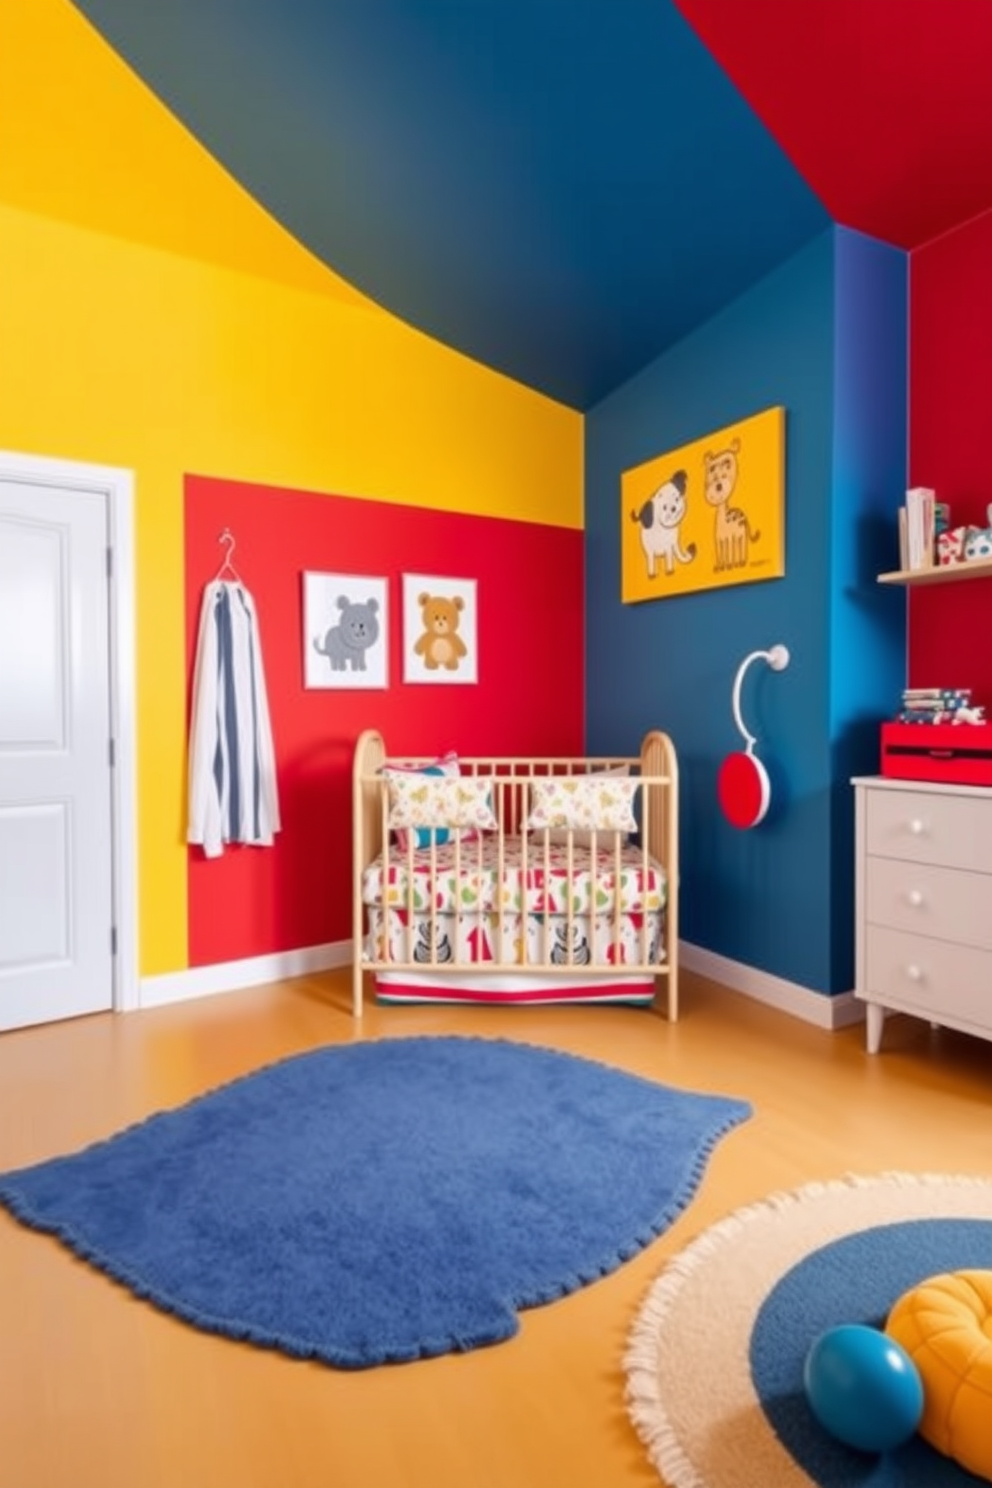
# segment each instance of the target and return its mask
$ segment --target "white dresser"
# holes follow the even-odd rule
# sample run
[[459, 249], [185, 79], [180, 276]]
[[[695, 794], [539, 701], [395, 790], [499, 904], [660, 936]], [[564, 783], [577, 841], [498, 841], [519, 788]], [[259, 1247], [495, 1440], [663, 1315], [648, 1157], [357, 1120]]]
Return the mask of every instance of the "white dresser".
[[879, 1052], [885, 1011], [898, 1011], [992, 1039], [992, 788], [940, 785], [875, 777], [854, 779], [856, 812], [856, 996], [867, 1003], [867, 1046], [870, 1053]]

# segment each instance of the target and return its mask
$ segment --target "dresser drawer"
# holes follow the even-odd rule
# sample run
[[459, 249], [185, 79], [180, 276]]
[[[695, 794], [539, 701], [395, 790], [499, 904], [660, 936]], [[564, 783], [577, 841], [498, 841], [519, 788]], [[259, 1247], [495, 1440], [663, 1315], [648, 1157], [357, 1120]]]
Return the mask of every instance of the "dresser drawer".
[[883, 857], [869, 857], [865, 864], [865, 912], [868, 923], [941, 939], [992, 951], [992, 876]]
[[871, 925], [866, 928], [866, 966], [867, 986], [862, 995], [882, 1004], [912, 1012], [939, 1023], [943, 1015], [979, 1025], [992, 1033], [992, 953], [927, 937]]
[[933, 792], [879, 789], [867, 791], [865, 824], [867, 853], [871, 854], [992, 874], [992, 792], [988, 799], [972, 796], [944, 795]]

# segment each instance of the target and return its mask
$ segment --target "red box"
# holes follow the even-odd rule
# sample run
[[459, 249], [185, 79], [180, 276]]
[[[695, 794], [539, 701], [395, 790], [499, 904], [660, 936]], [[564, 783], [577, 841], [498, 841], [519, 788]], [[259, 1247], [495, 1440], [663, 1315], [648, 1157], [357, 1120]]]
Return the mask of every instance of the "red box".
[[881, 775], [886, 777], [951, 784], [992, 786], [992, 723], [976, 724], [922, 724], [884, 723], [881, 730]]

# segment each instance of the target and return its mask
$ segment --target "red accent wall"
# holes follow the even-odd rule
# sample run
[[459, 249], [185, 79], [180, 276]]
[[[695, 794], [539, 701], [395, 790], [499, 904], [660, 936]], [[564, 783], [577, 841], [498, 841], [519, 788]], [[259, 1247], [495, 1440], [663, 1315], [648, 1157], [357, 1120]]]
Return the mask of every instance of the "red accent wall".
[[992, 7], [984, 0], [748, 0], [675, 0], [676, 5], [837, 223], [910, 250], [988, 208], [992, 199], [992, 110], [989, 99], [989, 65], [992, 54]]
[[[935, 488], [939, 500], [950, 502], [952, 525], [987, 525], [986, 508], [992, 499], [992, 211], [912, 254], [910, 264], [910, 483]], [[942, 685], [972, 687], [975, 701], [992, 710], [992, 579], [975, 579], [952, 585], [923, 586], [909, 591], [909, 683], [915, 686]]]
[[[185, 482], [186, 647], [188, 706], [202, 593], [222, 561], [217, 536], [228, 525], [237, 540], [233, 563], [256, 602], [277, 759], [282, 828], [272, 848], [226, 846], [222, 857], [208, 861], [198, 847], [189, 849], [189, 963], [195, 967], [345, 939], [350, 936], [350, 773], [354, 741], [364, 727], [379, 728], [391, 753], [579, 753], [583, 747], [583, 536], [582, 531], [261, 486], [190, 475]], [[303, 690], [302, 575], [307, 570], [383, 576], [389, 579], [389, 685], [387, 690]], [[403, 572], [477, 579], [479, 681], [477, 685], [403, 684], [401, 578]]]

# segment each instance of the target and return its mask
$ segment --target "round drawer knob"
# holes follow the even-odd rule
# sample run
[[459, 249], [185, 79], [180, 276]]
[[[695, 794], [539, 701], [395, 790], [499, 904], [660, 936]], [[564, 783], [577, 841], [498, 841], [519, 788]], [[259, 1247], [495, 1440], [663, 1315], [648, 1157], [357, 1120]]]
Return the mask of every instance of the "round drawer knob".
[[914, 817], [909, 824], [910, 832], [914, 835], [921, 835], [924, 830], [924, 824], [922, 820]]
[[915, 964], [910, 964], [906, 969], [907, 977], [912, 981], [917, 982], [922, 980], [922, 972], [919, 966]]
[[915, 889], [908, 892], [908, 902], [915, 907], [922, 905], [923, 901], [923, 895], [921, 891]]

